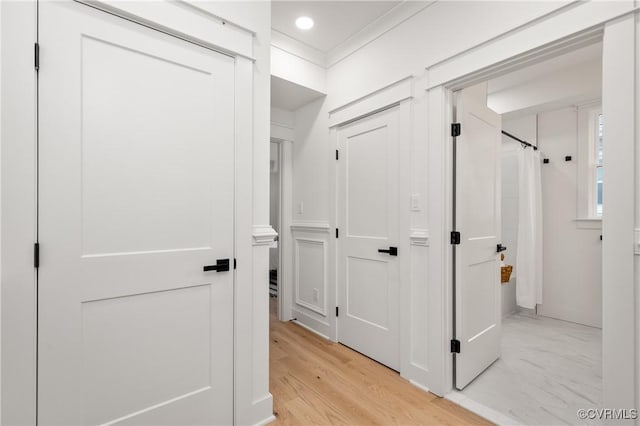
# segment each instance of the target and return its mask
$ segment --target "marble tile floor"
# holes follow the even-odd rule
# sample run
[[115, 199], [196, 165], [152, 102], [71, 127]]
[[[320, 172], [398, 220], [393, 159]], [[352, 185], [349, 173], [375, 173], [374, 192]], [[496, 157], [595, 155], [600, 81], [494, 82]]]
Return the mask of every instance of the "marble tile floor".
[[519, 312], [503, 319], [502, 357], [497, 361], [456, 396], [460, 402], [466, 400], [486, 407], [491, 411], [500, 413], [515, 422], [496, 420], [500, 423], [535, 425], [570, 425], [589, 424], [589, 420], [580, 420], [576, 415], [577, 409], [599, 407], [601, 403], [602, 383], [601, 365], [602, 357], [601, 330], [581, 325], [540, 316], [527, 312]]

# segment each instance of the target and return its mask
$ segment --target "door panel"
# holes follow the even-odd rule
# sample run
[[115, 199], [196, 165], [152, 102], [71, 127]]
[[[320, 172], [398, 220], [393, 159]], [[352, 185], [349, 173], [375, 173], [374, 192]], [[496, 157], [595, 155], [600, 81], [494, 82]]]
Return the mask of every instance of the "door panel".
[[338, 187], [339, 199], [339, 220], [342, 233], [338, 239], [339, 301], [341, 312], [338, 318], [338, 341], [394, 369], [399, 369], [399, 332], [398, 328], [399, 276], [397, 257], [377, 251], [398, 245], [398, 109], [392, 109], [361, 120], [338, 130], [338, 143], [340, 151]]
[[456, 121], [461, 124], [461, 134], [456, 139], [456, 185], [455, 227], [461, 234], [461, 244], [455, 247], [455, 335], [461, 345], [460, 353], [455, 355], [455, 387], [461, 390], [500, 356], [501, 321], [500, 294], [500, 269], [496, 247], [500, 240], [500, 171], [499, 167], [501, 135], [501, 117], [486, 106], [486, 83], [456, 92]]
[[40, 424], [232, 424], [233, 417], [233, 272], [204, 272], [202, 267], [233, 256], [234, 63], [233, 59], [74, 2], [41, 2], [39, 7], [41, 66], [39, 73], [40, 149], [39, 238], [42, 256], [38, 279], [39, 328], [38, 411]]

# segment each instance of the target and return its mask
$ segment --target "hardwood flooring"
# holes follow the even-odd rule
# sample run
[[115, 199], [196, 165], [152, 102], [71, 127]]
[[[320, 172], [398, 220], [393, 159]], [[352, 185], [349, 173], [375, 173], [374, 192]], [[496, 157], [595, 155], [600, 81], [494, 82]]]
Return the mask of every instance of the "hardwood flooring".
[[293, 323], [278, 321], [275, 315], [275, 297], [271, 301], [270, 332], [270, 386], [274, 399], [274, 413], [277, 420], [271, 424], [286, 425], [483, 425], [490, 423], [450, 401], [420, 390], [401, 378], [398, 373], [342, 345], [328, 341]]

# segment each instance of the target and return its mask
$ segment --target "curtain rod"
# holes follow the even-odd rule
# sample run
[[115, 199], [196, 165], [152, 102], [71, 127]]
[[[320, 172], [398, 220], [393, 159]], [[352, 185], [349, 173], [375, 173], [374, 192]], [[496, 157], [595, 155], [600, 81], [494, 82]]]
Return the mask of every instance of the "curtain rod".
[[530, 147], [534, 149], [534, 150], [538, 150], [537, 146], [533, 145], [532, 144], [521, 139], [503, 130], [502, 129], [502, 134], [503, 134], [515, 140], [520, 143], [526, 147]]

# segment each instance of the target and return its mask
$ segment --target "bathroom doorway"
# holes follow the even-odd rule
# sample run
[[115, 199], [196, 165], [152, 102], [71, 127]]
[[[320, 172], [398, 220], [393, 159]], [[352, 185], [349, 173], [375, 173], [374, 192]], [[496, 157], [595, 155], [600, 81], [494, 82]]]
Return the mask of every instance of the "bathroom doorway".
[[[464, 230], [465, 221], [455, 224], [463, 245], [486, 240], [492, 235], [493, 258], [487, 251], [486, 264], [495, 265], [495, 273], [487, 274], [487, 290], [473, 296], [481, 275], [460, 274], [461, 268], [481, 265], [479, 257], [455, 244], [456, 277], [454, 291], [454, 337], [460, 344], [452, 349], [455, 359], [454, 384], [458, 391], [448, 394], [449, 398], [498, 423], [547, 424], [583, 424], [575, 415], [579, 408], [598, 407], [602, 402], [602, 223], [604, 213], [602, 183], [604, 174], [602, 96], [602, 43], [596, 43], [462, 90], [456, 95], [473, 92], [479, 107], [498, 124], [489, 132], [489, 119], [479, 113], [473, 113], [478, 125], [493, 135], [488, 145], [495, 153], [485, 159], [479, 169], [494, 169], [498, 185], [493, 188], [490, 203], [476, 194], [477, 202], [487, 210], [496, 205], [495, 227], [482, 238], [476, 238]], [[459, 199], [465, 180], [476, 189], [486, 173], [469, 170], [476, 156], [463, 167], [457, 166], [456, 193]], [[454, 142], [459, 155], [465, 151], [464, 131], [468, 138], [471, 126], [465, 124], [458, 105], [454, 121], [462, 121], [461, 136]], [[476, 221], [479, 209], [475, 209], [470, 217]], [[486, 230], [486, 223], [478, 223], [479, 229]]]

